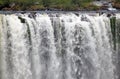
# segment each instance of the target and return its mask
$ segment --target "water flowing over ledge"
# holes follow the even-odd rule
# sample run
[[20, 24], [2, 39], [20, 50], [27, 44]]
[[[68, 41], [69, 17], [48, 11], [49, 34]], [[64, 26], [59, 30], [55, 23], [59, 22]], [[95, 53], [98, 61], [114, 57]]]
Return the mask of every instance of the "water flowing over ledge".
[[[79, 13], [79, 14], [70, 13], [62, 14], [64, 13], [54, 14], [38, 13], [34, 14], [28, 13], [23, 14], [19, 13], [14, 13], [16, 14], [5, 14], [7, 15], [1, 14], [0, 17], [0, 79], [119, 79], [119, 74], [118, 76], [119, 70], [118, 64], [117, 63], [118, 59], [117, 55], [120, 53], [114, 50], [113, 38], [111, 30], [111, 25], [110, 18], [109, 18], [105, 15], [101, 15], [91, 16], [87, 14], [83, 14]], [[117, 50], [119, 44], [117, 42], [117, 46], [116, 48]], [[118, 21], [119, 20], [119, 16], [116, 20]], [[117, 16], [120, 14], [115, 15]]]
[[92, 14], [99, 13], [104, 13], [108, 14], [112, 13], [117, 14], [115, 13], [120, 13], [119, 9], [118, 11], [111, 11], [105, 10], [91, 11], [53, 11], [45, 10], [47, 11], [42, 10], [44, 11], [0, 11], [0, 14], [9, 14], [22, 13], [53, 13], [51, 14], [60, 13], [78, 13], [85, 14], [89, 14], [94, 13]]

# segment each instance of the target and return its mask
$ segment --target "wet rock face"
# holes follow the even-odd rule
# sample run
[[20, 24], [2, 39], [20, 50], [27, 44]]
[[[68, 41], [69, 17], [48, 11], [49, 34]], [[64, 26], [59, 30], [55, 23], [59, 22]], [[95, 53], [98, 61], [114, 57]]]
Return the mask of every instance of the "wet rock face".
[[118, 79], [120, 78], [120, 74], [119, 76], [120, 72], [120, 48], [119, 50], [120, 46], [120, 17], [118, 16], [116, 20], [116, 47], [117, 59], [116, 58], [117, 62], [117, 71]]

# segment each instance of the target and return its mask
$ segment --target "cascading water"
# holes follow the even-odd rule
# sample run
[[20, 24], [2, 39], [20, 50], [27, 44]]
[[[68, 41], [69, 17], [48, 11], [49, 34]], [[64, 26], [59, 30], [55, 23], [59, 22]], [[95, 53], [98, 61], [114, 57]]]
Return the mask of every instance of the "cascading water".
[[112, 58], [113, 51], [113, 47], [111, 37], [110, 19], [106, 16], [105, 15], [97, 16], [81, 15], [83, 14], [76, 15], [71, 13], [65, 14], [42, 14], [38, 13], [34, 15], [28, 14], [16, 14], [4, 15], [0, 15], [0, 79], [115, 79], [114, 72], [116, 66], [113, 63], [113, 56]]
[[117, 79], [120, 79], [120, 48], [119, 50], [120, 46], [120, 14], [116, 14], [116, 18], [115, 27], [116, 27], [115, 32], [115, 36], [116, 44], [115, 42], [116, 46], [116, 57], [115, 55], [116, 59], [115, 62], [116, 60], [116, 64], [117, 66], [116, 65], [117, 69], [116, 67], [117, 71], [116, 69], [118, 77]]

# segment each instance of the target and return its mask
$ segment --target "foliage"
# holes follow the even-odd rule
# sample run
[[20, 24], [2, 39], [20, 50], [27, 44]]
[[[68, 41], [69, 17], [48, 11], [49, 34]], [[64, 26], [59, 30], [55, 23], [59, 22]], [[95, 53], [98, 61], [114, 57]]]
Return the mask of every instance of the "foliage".
[[120, 2], [120, 0], [115, 0], [116, 2]]
[[[31, 8], [29, 7], [36, 9], [36, 8], [39, 9], [37, 8], [41, 9], [41, 7], [45, 9], [56, 8], [54, 9], [68, 10], [74, 10], [83, 9], [83, 7], [85, 7], [91, 4], [89, 3], [94, 0], [0, 0], [0, 5], [4, 5], [9, 4], [9, 5], [13, 3], [15, 3], [15, 7], [16, 5], [17, 7], [14, 8], [17, 9], [15, 8], [19, 7], [19, 9], [22, 9], [20, 10]], [[94, 7], [93, 5], [92, 8]], [[96, 9], [96, 6], [95, 7]]]

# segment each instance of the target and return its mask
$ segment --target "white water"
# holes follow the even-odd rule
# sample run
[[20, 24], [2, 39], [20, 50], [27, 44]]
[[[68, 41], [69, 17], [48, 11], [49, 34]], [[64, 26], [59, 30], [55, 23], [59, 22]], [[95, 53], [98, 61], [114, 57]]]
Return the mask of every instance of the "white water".
[[[36, 14], [35, 17], [30, 18], [31, 14], [13, 14], [9, 15], [0, 15], [0, 79], [114, 79], [114, 71], [115, 67], [113, 64], [112, 55], [113, 53], [111, 41], [111, 36], [110, 21], [108, 17], [101, 15], [103, 16], [97, 16], [81, 15], [77, 16], [74, 14], [54, 14], [50, 15], [46, 14]], [[24, 19], [22, 24], [20, 17]]]

